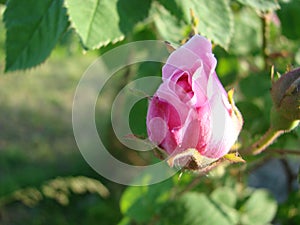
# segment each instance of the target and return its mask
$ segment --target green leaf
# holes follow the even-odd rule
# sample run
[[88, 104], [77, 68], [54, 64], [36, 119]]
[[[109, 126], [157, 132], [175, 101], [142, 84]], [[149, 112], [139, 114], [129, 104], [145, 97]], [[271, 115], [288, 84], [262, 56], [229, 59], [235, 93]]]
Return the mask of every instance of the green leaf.
[[281, 10], [278, 11], [278, 16], [281, 22], [282, 32], [287, 38], [294, 40], [300, 39], [300, 32], [299, 27], [300, 13], [299, 15], [300, 7], [300, 1], [292, 1], [290, 2], [281, 4]]
[[181, 1], [175, 0], [176, 1], [164, 0], [158, 0], [159, 3], [168, 11], [175, 17], [179, 19], [185, 20], [186, 22], [190, 22], [185, 19], [188, 19], [184, 13], [184, 9], [183, 5], [185, 4], [185, 1]]
[[[160, 0], [164, 6], [160, 6], [156, 13], [160, 20], [158, 23], [156, 18], [156, 26], [161, 35], [168, 41], [174, 39], [178, 40], [182, 40], [187, 34], [183, 31], [186, 31], [187, 25], [189, 25], [191, 20], [190, 9], [194, 11], [196, 16], [199, 20], [198, 31], [200, 34], [205, 36], [210, 39], [215, 43], [225, 48], [226, 50], [230, 42], [231, 37], [233, 33], [233, 19], [232, 12], [229, 5], [229, 1], [225, 0], [214, 1], [198, 0], [187, 0], [185, 1], [175, 0], [175, 5], [173, 2], [169, 7], [165, 0]], [[169, 34], [166, 32], [171, 31]], [[160, 28], [161, 25], [164, 28]]]
[[221, 208], [204, 194], [199, 193], [195, 193], [189, 192], [191, 193], [187, 193], [181, 197], [178, 203], [184, 206], [185, 210], [181, 212], [182, 214], [182, 224], [187, 225], [214, 225], [218, 224], [227, 225], [231, 225], [230, 219], [226, 213], [221, 210]]
[[6, 66], [5, 71], [11, 71], [19, 69], [25, 69], [33, 67], [43, 62], [50, 54], [56, 43], [68, 26], [68, 19], [65, 8], [63, 6], [63, 0], [45, 0], [41, 1], [31, 0], [25, 1], [9, 0], [4, 15], [5, 26], [7, 31], [6, 40]]
[[119, 24], [121, 31], [125, 34], [132, 31], [132, 30], [135, 26], [137, 23], [141, 22], [148, 17], [149, 12], [152, 0], [142, 0], [144, 1], [138, 0], [118, 0], [117, 7], [120, 18]]
[[278, 2], [275, 0], [237, 0], [242, 4], [250, 6], [257, 10], [266, 11], [275, 10], [280, 8]]
[[0, 0], [0, 4], [6, 4], [6, 1], [8, 0]]
[[231, 189], [227, 187], [222, 187], [215, 189], [211, 194], [211, 198], [216, 202], [220, 204], [223, 204], [228, 206], [234, 208], [237, 202], [237, 194]]
[[262, 36], [261, 21], [259, 17], [255, 11], [249, 8], [242, 8], [241, 10], [234, 14], [235, 34], [232, 39], [231, 44], [230, 42], [229, 52], [238, 55], [247, 55], [251, 54], [252, 55], [256, 53], [260, 53], [262, 44]]
[[101, 48], [99, 47], [104, 46], [111, 42], [116, 42], [124, 39], [124, 35], [120, 29], [118, 24], [120, 19], [117, 10], [117, 0], [88, 0], [84, 1], [80, 0], [66, 0], [66, 4], [71, 21], [72, 26], [73, 26], [79, 35], [83, 43], [87, 48], [92, 49]]
[[173, 186], [171, 178], [161, 183], [149, 186], [142, 186], [138, 187], [134, 186], [128, 187], [123, 194], [120, 201], [120, 207], [121, 211], [125, 216], [130, 218], [140, 223], [148, 221], [155, 215], [159, 213], [161, 208], [165, 205], [170, 195], [170, 190]]
[[185, 29], [187, 25], [187, 24], [180, 20], [164, 7], [156, 2], [154, 2], [151, 9], [151, 16], [153, 19], [157, 30], [162, 39], [163, 39], [171, 43], [174, 43], [175, 46], [180, 44], [180, 40], [182, 40], [185, 36]]
[[215, 43], [221, 46], [226, 49], [228, 48], [233, 34], [233, 17], [229, 1], [225, 0], [214, 1], [200, 0], [202, 1], [197, 0], [193, 0], [191, 5], [188, 7], [194, 10], [195, 14], [199, 19], [198, 31], [205, 36], [210, 39]]
[[216, 189], [215, 189], [210, 196], [213, 201], [227, 214], [231, 222], [231, 224], [235, 224], [238, 222], [239, 216], [237, 210], [235, 209], [237, 201], [237, 193], [236, 193], [231, 189], [227, 187], [221, 187]]
[[242, 215], [241, 216], [241, 224], [248, 225], [264, 225], [271, 222], [275, 215], [277, 210], [277, 205], [275, 200], [271, 197], [267, 191], [263, 190], [256, 190], [241, 208], [240, 210]]
[[110, 43], [114, 43], [123, 39], [124, 39], [126, 34], [131, 31], [136, 24], [144, 19], [148, 16], [148, 11], [150, 7], [150, 0], [143, 1], [133, 0], [126, 1], [124, 0], [88, 0], [84, 1], [80, 0], [66, 0], [66, 3], [71, 20], [73, 26], [81, 38], [82, 41], [85, 46], [90, 49], [97, 49]]

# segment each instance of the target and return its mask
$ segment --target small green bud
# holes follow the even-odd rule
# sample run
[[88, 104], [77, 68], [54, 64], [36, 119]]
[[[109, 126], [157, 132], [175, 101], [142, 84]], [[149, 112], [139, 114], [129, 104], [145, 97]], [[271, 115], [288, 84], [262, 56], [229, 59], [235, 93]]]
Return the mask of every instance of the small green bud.
[[273, 83], [271, 90], [271, 94], [274, 105], [275, 110], [280, 116], [285, 118], [290, 121], [300, 120], [300, 68], [292, 70], [281, 76], [278, 80]]

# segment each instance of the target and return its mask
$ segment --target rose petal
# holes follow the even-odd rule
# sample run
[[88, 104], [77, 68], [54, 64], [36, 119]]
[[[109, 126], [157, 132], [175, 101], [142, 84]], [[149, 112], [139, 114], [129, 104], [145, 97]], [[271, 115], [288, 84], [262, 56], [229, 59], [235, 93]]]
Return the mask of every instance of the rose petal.
[[212, 53], [212, 47], [211, 42], [206, 39], [205, 37], [199, 35], [195, 35], [184, 45], [184, 48], [191, 50], [193, 53], [197, 54], [199, 58], [203, 58], [203, 55], [207, 53]]
[[[151, 121], [148, 122], [148, 126], [147, 126], [150, 131], [149, 139], [153, 142], [159, 146], [166, 137], [168, 130], [168, 126], [165, 120], [164, 120], [160, 117], [155, 117], [149, 120]], [[155, 131], [156, 132], [151, 132], [151, 131]]]
[[223, 156], [228, 153], [231, 147], [236, 140], [239, 133], [240, 132], [236, 130], [234, 122], [231, 117], [227, 109], [224, 104], [223, 100], [222, 95], [215, 94], [212, 98], [210, 102], [211, 108], [212, 109], [211, 114], [211, 130], [212, 134], [204, 152], [203, 153], [206, 157], [215, 158], [219, 158]]
[[195, 72], [192, 78], [192, 88], [194, 92], [194, 95], [192, 99], [191, 98], [191, 102], [194, 106], [195, 107], [199, 107], [205, 103], [207, 99], [207, 89], [207, 79], [208, 79], [204, 73], [203, 65], [202, 62], [199, 66], [199, 67]]

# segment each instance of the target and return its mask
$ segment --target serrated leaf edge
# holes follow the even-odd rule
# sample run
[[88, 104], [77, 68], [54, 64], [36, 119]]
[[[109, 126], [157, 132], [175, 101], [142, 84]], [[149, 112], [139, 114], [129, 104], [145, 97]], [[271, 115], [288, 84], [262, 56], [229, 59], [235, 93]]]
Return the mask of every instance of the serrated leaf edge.
[[[70, 25], [75, 31], [82, 41], [82, 45], [89, 50], [93, 50], [98, 49], [102, 47], [104, 47], [111, 43], [114, 44], [121, 41], [125, 39], [125, 35], [124, 34], [117, 37], [113, 39], [108, 39], [104, 41], [101, 41], [96, 45], [91, 48], [87, 47], [84, 43], [82, 36], [81, 36], [79, 31], [77, 27], [73, 21], [73, 19], [70, 13], [69, 12], [69, 8], [68, 1], [64, 1], [64, 6], [65, 6], [67, 10], [67, 14], [69, 18]], [[88, 33], [90, 30], [89, 28], [89, 30]]]

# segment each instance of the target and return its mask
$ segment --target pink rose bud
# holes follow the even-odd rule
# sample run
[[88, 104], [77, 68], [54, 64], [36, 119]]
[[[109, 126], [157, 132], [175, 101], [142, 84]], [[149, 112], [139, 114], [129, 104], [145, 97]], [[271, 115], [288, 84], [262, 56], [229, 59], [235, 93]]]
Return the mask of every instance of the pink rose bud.
[[149, 139], [168, 154], [173, 156], [180, 154], [189, 149], [196, 149], [203, 157], [218, 159], [227, 154], [237, 138], [242, 127], [243, 122], [240, 114], [227, 94], [216, 74], [215, 70], [217, 61], [212, 53], [212, 47], [210, 42], [205, 38], [199, 35], [195, 35], [186, 43], [173, 52], [172, 52], [162, 70], [162, 78], [163, 82], [154, 95], [150, 102], [147, 115], [147, 128]]

